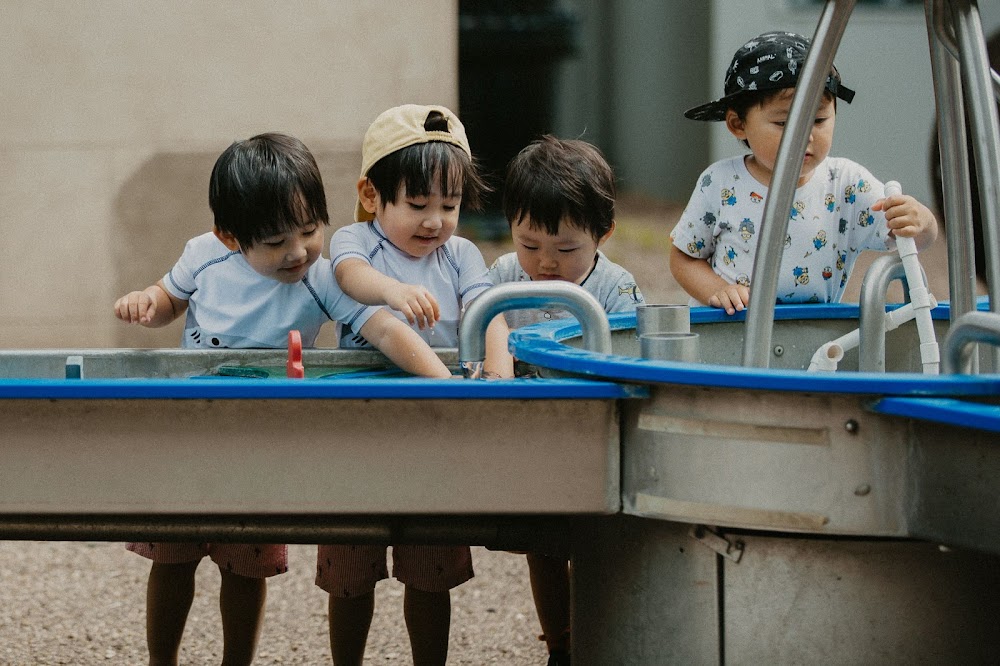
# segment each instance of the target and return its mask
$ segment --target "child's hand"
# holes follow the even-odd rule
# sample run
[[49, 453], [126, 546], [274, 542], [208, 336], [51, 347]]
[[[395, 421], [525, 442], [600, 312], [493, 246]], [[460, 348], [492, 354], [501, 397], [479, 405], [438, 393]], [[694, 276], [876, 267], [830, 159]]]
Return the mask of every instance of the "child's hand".
[[137, 324], [150, 324], [156, 311], [156, 301], [145, 291], [133, 291], [118, 299], [114, 305], [115, 313], [118, 318], [128, 323]]
[[916, 240], [918, 248], [922, 249], [933, 243], [937, 235], [937, 222], [932, 212], [924, 205], [912, 196], [903, 194], [891, 196], [878, 201], [872, 206], [872, 210], [883, 211], [891, 234], [895, 237], [911, 237]]
[[732, 315], [737, 311], [741, 311], [745, 309], [749, 303], [749, 289], [743, 285], [737, 284], [728, 284], [710, 296], [707, 304], [712, 307], [721, 308], [726, 310], [727, 314]]
[[386, 296], [386, 304], [391, 308], [404, 314], [409, 324], [416, 323], [421, 330], [427, 327], [433, 327], [440, 317], [440, 311], [438, 302], [428, 290], [421, 286], [400, 283], [398, 287], [393, 289], [391, 293]]

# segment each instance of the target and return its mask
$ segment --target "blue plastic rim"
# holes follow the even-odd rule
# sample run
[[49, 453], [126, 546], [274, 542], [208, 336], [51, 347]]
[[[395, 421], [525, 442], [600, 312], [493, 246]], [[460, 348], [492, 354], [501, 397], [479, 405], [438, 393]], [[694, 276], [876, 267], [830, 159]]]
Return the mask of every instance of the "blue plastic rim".
[[374, 399], [437, 400], [441, 399], [518, 400], [536, 399], [555, 400], [593, 399], [608, 400], [648, 397], [648, 388], [609, 382], [574, 379], [537, 379], [481, 380], [404, 378], [377, 378], [336, 380], [234, 378], [142, 379], [18, 379], [0, 380], [0, 399], [89, 399], [316, 399], [349, 400]]
[[[754, 368], [730, 365], [681, 363], [610, 354], [601, 354], [571, 347], [561, 342], [581, 335], [581, 327], [575, 319], [570, 318], [536, 324], [512, 331], [510, 338], [510, 350], [519, 359], [531, 364], [597, 380], [791, 392], [916, 396], [1000, 396], [1000, 375], [925, 375], [917, 373], [870, 373], [852, 372], [818, 373], [801, 370]], [[775, 309], [775, 320], [822, 320], [859, 319], [858, 304], [834, 304], [830, 305], [778, 305]], [[691, 309], [692, 325], [711, 323], [743, 324], [745, 312], [730, 316], [717, 308], [696, 307]], [[634, 312], [608, 315], [612, 331], [634, 329], [637, 323]], [[936, 319], [949, 319], [950, 311], [946, 303], [937, 307], [931, 315]]]

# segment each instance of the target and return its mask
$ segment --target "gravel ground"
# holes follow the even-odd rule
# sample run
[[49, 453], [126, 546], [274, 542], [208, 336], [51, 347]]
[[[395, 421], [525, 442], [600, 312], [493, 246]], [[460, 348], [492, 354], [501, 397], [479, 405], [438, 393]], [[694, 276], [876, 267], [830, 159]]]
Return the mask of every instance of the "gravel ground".
[[[0, 612], [0, 665], [95, 664], [144, 664], [147, 658], [144, 629], [144, 597], [149, 561], [125, 550], [121, 543], [73, 542], [0, 542], [0, 582], [4, 610]], [[477, 576], [454, 590], [449, 664], [545, 664], [545, 645], [537, 640], [537, 621], [530, 595], [525, 557], [474, 547], [473, 554]], [[266, 615], [256, 665], [305, 665], [332, 663], [328, 644], [326, 595], [313, 584], [316, 546], [294, 545], [290, 547], [290, 572], [271, 579]], [[198, 569], [196, 595], [182, 644], [181, 663], [190, 665], [219, 664], [222, 652], [221, 627], [218, 610], [219, 569], [206, 559]], [[376, 589], [376, 613], [370, 633], [366, 664], [411, 664], [408, 639], [402, 617], [403, 586], [395, 580], [382, 581]]]

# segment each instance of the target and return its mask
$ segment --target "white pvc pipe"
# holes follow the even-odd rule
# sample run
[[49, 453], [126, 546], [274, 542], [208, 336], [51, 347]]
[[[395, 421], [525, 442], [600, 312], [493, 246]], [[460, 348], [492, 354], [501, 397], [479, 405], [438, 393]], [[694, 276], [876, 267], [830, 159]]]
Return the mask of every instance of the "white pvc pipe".
[[[859, 329], [854, 329], [848, 333], [819, 347], [811, 359], [808, 371], [836, 371], [839, 362], [843, 357], [845, 352], [858, 347], [860, 338]], [[886, 313], [883, 320], [883, 331], [888, 332], [913, 319], [916, 315], [915, 304], [911, 302]], [[937, 306], [937, 300], [930, 294], [929, 298], [931, 310]]]
[[[924, 374], [939, 374], [940, 354], [931, 316], [932, 298], [927, 286], [917, 255], [918, 253], [914, 239], [907, 237], [896, 237], [897, 252], [902, 260], [910, 298], [914, 310], [920, 343], [920, 354]], [[901, 185], [895, 181], [890, 181], [885, 184], [885, 196], [888, 197], [902, 194]]]

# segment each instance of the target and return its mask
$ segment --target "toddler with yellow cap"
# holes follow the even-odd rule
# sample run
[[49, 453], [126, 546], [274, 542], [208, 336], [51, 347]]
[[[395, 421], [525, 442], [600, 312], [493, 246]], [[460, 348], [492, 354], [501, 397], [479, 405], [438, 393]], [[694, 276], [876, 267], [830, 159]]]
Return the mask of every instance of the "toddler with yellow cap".
[[[432, 347], [456, 347], [461, 311], [475, 298], [493, 285], [481, 253], [471, 241], [454, 235], [462, 205], [478, 206], [481, 193], [488, 189], [477, 169], [462, 123], [447, 107], [406, 104], [382, 112], [369, 127], [363, 140], [362, 169], [357, 185], [356, 223], [341, 228], [331, 238], [330, 253], [334, 274], [344, 292], [363, 304], [388, 306], [398, 318], [409, 323]], [[474, 576], [469, 546], [406, 546], [393, 546], [393, 575], [404, 584], [404, 613], [415, 664], [445, 663], [450, 626], [450, 590]], [[362, 663], [368, 631], [373, 616], [375, 583], [388, 577], [385, 546], [320, 545], [318, 553], [316, 584], [330, 594], [330, 641], [335, 663]], [[484, 375], [513, 377], [513, 360], [506, 348], [509, 330], [501, 314], [488, 327]], [[369, 347], [369, 342], [345, 325], [340, 336], [340, 347]]]

